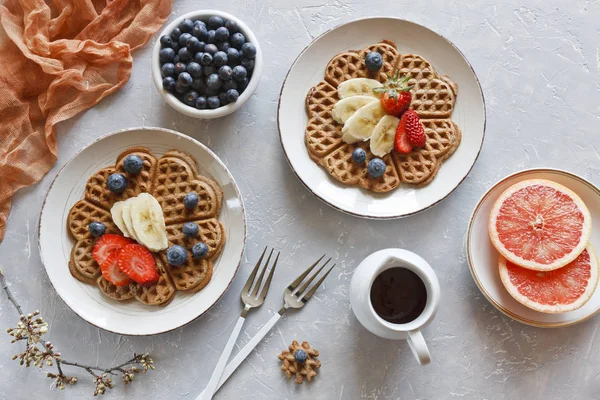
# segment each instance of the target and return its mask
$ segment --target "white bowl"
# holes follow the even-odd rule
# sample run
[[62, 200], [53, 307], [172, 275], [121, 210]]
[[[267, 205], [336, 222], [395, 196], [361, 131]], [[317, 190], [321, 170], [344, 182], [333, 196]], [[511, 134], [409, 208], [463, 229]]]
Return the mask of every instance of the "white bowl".
[[[198, 10], [183, 15], [171, 22], [159, 35], [154, 46], [152, 57], [152, 75], [156, 87], [168, 105], [185, 115], [196, 118], [203, 119], [212, 119], [221, 117], [230, 114], [238, 109], [250, 98], [257, 88], [262, 70], [262, 53], [257, 38], [246, 24], [236, 17], [228, 13], [216, 10]], [[215, 109], [207, 109], [201, 110], [186, 105], [162, 87], [162, 78], [159, 59], [159, 53], [161, 46], [159, 38], [164, 35], [169, 35], [180, 23], [183, 19], [187, 18], [192, 20], [201, 19], [207, 19], [211, 16], [219, 16], [226, 20], [234, 20], [238, 25], [239, 30], [243, 33], [248, 41], [255, 45], [257, 52], [255, 59], [255, 65], [247, 87], [239, 97], [237, 101]]]

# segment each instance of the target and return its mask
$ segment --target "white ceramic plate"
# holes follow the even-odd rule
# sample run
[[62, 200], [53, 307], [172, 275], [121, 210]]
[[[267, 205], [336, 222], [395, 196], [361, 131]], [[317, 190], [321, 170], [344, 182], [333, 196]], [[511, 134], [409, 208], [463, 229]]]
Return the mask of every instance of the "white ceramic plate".
[[[103, 329], [125, 335], [148, 335], [166, 332], [187, 324], [204, 313], [220, 299], [232, 281], [239, 267], [245, 243], [245, 215], [242, 198], [233, 178], [226, 167], [213, 152], [197, 141], [178, 132], [159, 128], [137, 128], [108, 134], [92, 143], [78, 153], [62, 168], [49, 189], [41, 213], [39, 227], [39, 247], [42, 261], [51, 282], [58, 294], [73, 311], [88, 322]], [[195, 158], [202, 174], [212, 178], [222, 187], [224, 195], [220, 220], [226, 232], [226, 242], [221, 254], [214, 264], [213, 276], [209, 284], [195, 295], [177, 292], [174, 299], [165, 307], [147, 306], [136, 301], [121, 303], [105, 297], [96, 286], [82, 283], [71, 276], [68, 265], [71, 248], [74, 244], [67, 231], [67, 219], [70, 208], [83, 197], [86, 181], [95, 171], [115, 163], [116, 157], [127, 148], [142, 145], [150, 149], [157, 157], [172, 149], [184, 151]]]
[[519, 172], [509, 176], [496, 183], [481, 199], [475, 209], [471, 218], [467, 234], [467, 253], [470, 270], [477, 285], [486, 298], [499, 310], [513, 319], [532, 326], [549, 328], [567, 326], [582, 322], [593, 316], [600, 311], [600, 290], [596, 290], [589, 301], [581, 308], [571, 312], [560, 314], [545, 314], [529, 309], [512, 298], [501, 282], [498, 270], [498, 262], [499, 254], [495, 249], [488, 236], [488, 222], [489, 214], [494, 203], [501, 193], [511, 185], [527, 179], [546, 179], [554, 181], [570, 189], [580, 196], [591, 212], [593, 223], [592, 235], [590, 240], [595, 249], [600, 249], [600, 190], [591, 183], [580, 177], [565, 171], [550, 169], [532, 169]]
[[[377, 219], [390, 219], [408, 216], [431, 207], [449, 195], [465, 178], [476, 161], [484, 139], [485, 123], [485, 108], [483, 94], [476, 75], [467, 60], [451, 42], [433, 31], [412, 22], [393, 18], [367, 18], [347, 23], [325, 33], [314, 40], [298, 57], [290, 69], [282, 87], [278, 112], [280, 137], [288, 162], [300, 180], [309, 190], [326, 203], [339, 210], [356, 216]], [[332, 178], [326, 171], [311, 160], [304, 143], [304, 133], [308, 118], [305, 111], [305, 97], [310, 88], [323, 79], [325, 68], [330, 59], [338, 53], [350, 49], [360, 49], [384, 39], [393, 40], [401, 53], [416, 53], [429, 60], [441, 75], [446, 74], [458, 85], [457, 101], [452, 117], [462, 130], [462, 141], [455, 154], [445, 161], [438, 174], [431, 184], [419, 189], [406, 184], [387, 194], [376, 194], [357, 188], [344, 185]]]

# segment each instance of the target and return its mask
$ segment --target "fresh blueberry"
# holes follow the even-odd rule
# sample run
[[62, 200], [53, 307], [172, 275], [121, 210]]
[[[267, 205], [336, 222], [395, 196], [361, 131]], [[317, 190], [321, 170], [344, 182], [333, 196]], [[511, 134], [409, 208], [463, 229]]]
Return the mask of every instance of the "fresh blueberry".
[[194, 26], [202, 26], [206, 27], [206, 23], [204, 21], [200, 20], [195, 20], [194, 22]]
[[183, 47], [179, 50], [178, 55], [181, 61], [185, 63], [191, 61], [192, 59], [193, 54], [187, 47]]
[[173, 43], [173, 39], [170, 36], [164, 35], [160, 37], [160, 42], [163, 47], [171, 47]]
[[220, 101], [218, 97], [216, 96], [209, 96], [207, 100], [207, 104], [210, 109], [215, 109], [219, 107], [220, 105]]
[[226, 93], [227, 99], [230, 102], [236, 102], [239, 96], [239, 92], [235, 89], [229, 89]]
[[213, 61], [213, 57], [211, 54], [207, 53], [200, 53], [202, 54], [200, 57], [200, 63], [205, 66], [209, 66]]
[[238, 86], [238, 90], [240, 94], [241, 93], [247, 88], [249, 82], [248, 78], [245, 78], [243, 81], [239, 82]]
[[106, 185], [109, 190], [114, 193], [123, 193], [127, 186], [127, 181], [126, 177], [122, 174], [118, 173], [113, 173], [107, 178]]
[[193, 36], [189, 33], [182, 33], [179, 37], [178, 42], [181, 47], [187, 46], [187, 41]]
[[230, 42], [224, 41], [226, 42], [219, 42], [215, 45], [217, 45], [218, 50], [222, 51], [227, 52], [228, 49], [232, 47], [231, 46], [229, 43]]
[[186, 68], [188, 73], [193, 77], [191, 78], [198, 78], [202, 76], [202, 69], [201, 65], [195, 62], [189, 62]]
[[179, 56], [177, 54], [174, 58], [172, 63], [175, 64], [179, 63], [181, 61]]
[[169, 91], [172, 92], [175, 90], [177, 84], [174, 78], [172, 77], [165, 77], [162, 82], [162, 85], [164, 89]]
[[257, 51], [255, 45], [249, 42], [247, 42], [242, 45], [242, 50], [241, 48], [244, 57], [247, 58], [251, 59], [255, 58]]
[[106, 230], [106, 227], [104, 223], [98, 222], [92, 222], [88, 225], [88, 229], [90, 233], [93, 237], [99, 237], [105, 234]]
[[194, 79], [191, 86], [194, 90], [198, 91], [199, 94], [202, 95], [206, 93], [207, 88], [204, 77], [199, 77], [201, 78]]
[[188, 87], [192, 85], [193, 79], [189, 73], [188, 72], [184, 72], [178, 75], [178, 82], [181, 86]]
[[377, 178], [382, 177], [386, 170], [386, 165], [384, 161], [382, 159], [378, 158], [373, 158], [368, 162], [367, 171], [369, 175], [373, 178]]
[[164, 48], [159, 51], [159, 58], [160, 62], [164, 63], [171, 62], [175, 56], [175, 51], [171, 48]]
[[215, 34], [217, 33], [213, 30], [209, 30], [207, 33], [207, 37], [208, 35], [206, 42], [210, 44], [212, 44], [216, 43], [216, 39]]
[[186, 18], [181, 21], [179, 25], [179, 29], [183, 32], [191, 32], [193, 28], [194, 24], [192, 20]]
[[222, 51], [219, 51], [214, 54], [213, 59], [215, 66], [219, 67], [224, 65], [227, 64], [227, 55], [226, 53]]
[[166, 254], [167, 256], [167, 261], [170, 265], [175, 266], [179, 266], [183, 264], [187, 261], [187, 253], [184, 247], [178, 245], [174, 245], [169, 247]]
[[186, 72], [187, 69], [186, 65], [180, 62], [174, 64], [174, 75], [177, 76], [182, 73], [185, 72]]
[[[202, 24], [195, 24], [192, 31], [192, 34], [200, 40], [206, 42], [208, 39], [208, 31], [206, 25]], [[195, 21], [198, 22], [203, 22], [201, 21]]]
[[171, 47], [175, 52], [176, 53], [178, 52], [181, 47], [178, 43], [179, 42], [174, 42]]
[[223, 42], [229, 39], [230, 32], [229, 31], [226, 27], [222, 26], [215, 30], [215, 39], [219, 42]]
[[175, 87], [175, 91], [180, 94], [183, 94], [187, 92], [188, 89], [189, 88], [183, 85], [182, 86], [180, 82], [177, 82]]
[[202, 64], [201, 58], [204, 53], [202, 52], [196, 52], [193, 57], [193, 61], [199, 64]]
[[202, 51], [204, 48], [203, 42], [199, 41], [196, 37], [192, 36], [187, 42], [187, 47], [189, 51], [193, 54]]
[[255, 62], [253, 59], [243, 58], [241, 62], [241, 65], [246, 68], [247, 71], [252, 71], [254, 67]]
[[242, 33], [238, 32], [232, 35], [230, 40], [230, 44], [235, 48], [239, 50], [241, 50], [243, 45], [246, 41], [245, 37]]
[[179, 28], [176, 28], [171, 32], [170, 36], [175, 42], [178, 41], [179, 38], [182, 33], [180, 29]]
[[366, 54], [365, 59], [365, 64], [368, 69], [372, 71], [377, 71], [382, 68], [383, 62], [382, 55], [378, 52], [373, 51]]
[[296, 362], [300, 363], [304, 363], [308, 358], [308, 356], [306, 352], [302, 349], [299, 349], [295, 351], [294, 356]]
[[360, 164], [364, 163], [366, 159], [366, 154], [365, 150], [359, 147], [357, 147], [352, 153], [352, 159], [355, 163]]
[[227, 20], [225, 24], [225, 26], [230, 32], [234, 32], [237, 31], [238, 27], [237, 22], [236, 22], [232, 20]]
[[207, 44], [206, 46], [205, 44], [204, 52], [208, 53], [212, 55], [213, 55], [218, 52], [218, 49], [216, 45], [214, 44]]
[[238, 83], [231, 79], [227, 80], [225, 80], [223, 84], [222, 89], [225, 91], [232, 89], [237, 89], [238, 87]]
[[163, 77], [171, 77], [174, 75], [175, 71], [175, 67], [173, 63], [166, 63], [162, 65], [161, 69], [161, 73]]
[[228, 81], [231, 80], [232, 74], [232, 69], [229, 65], [224, 65], [219, 68], [218, 73], [219, 78], [224, 81]]
[[226, 51], [228, 59], [228, 63], [231, 67], [232, 66], [238, 65], [241, 58], [241, 54], [240, 53], [236, 48], [232, 47]]
[[191, 210], [195, 208], [198, 204], [199, 199], [197, 194], [194, 192], [190, 192], [185, 195], [183, 202], [186, 209]]
[[193, 222], [188, 222], [183, 225], [182, 231], [185, 236], [192, 237], [197, 236], [199, 232], [199, 228], [197, 224]]
[[218, 16], [211, 16], [208, 20], [208, 21], [207, 25], [209, 29], [216, 29], [222, 26], [224, 26], [225, 22], [224, 22], [223, 18], [222, 18]]
[[198, 242], [193, 246], [192, 251], [193, 258], [199, 259], [203, 258], [207, 255], [209, 250], [207, 245], [203, 242]]
[[196, 108], [201, 109], [205, 109], [207, 106], [207, 100], [205, 96], [199, 96], [197, 100], [196, 101], [196, 105], [195, 103]]
[[229, 104], [229, 102], [227, 98], [226, 92], [222, 91], [218, 93], [219, 103], [220, 101], [221, 106], [225, 106], [225, 105]]
[[240, 65], [233, 67], [233, 72], [232, 76], [235, 81], [242, 82], [247, 76], [247, 69]]
[[194, 107], [197, 99], [198, 98], [198, 94], [196, 91], [192, 90], [184, 94], [183, 100], [185, 104], [191, 107]]
[[207, 77], [217, 72], [217, 70], [215, 66], [214, 65], [204, 66], [203, 71], [204, 75]]
[[142, 171], [143, 167], [143, 159], [139, 156], [134, 154], [130, 154], [124, 159], [123, 166], [124, 170], [128, 173], [133, 175], [137, 175]]
[[222, 82], [219, 78], [219, 74], [211, 74], [208, 78], [206, 82], [208, 88], [213, 90], [217, 90], [221, 88], [222, 86]]

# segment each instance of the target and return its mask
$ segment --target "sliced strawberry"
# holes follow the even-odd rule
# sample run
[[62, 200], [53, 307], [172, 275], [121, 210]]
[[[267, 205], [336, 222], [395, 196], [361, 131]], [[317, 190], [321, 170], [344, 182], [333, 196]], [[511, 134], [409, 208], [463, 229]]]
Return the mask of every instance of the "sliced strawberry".
[[406, 132], [405, 122], [406, 120], [403, 115], [397, 128], [396, 133], [394, 144], [395, 150], [400, 153], [404, 154], [408, 154], [412, 151], [413, 147], [409, 140], [408, 141], [408, 136]]
[[124, 286], [130, 283], [131, 279], [127, 275], [122, 272], [118, 266], [118, 256], [121, 250], [117, 250], [112, 252], [101, 265], [102, 276], [107, 280], [112, 283], [116, 286]]
[[121, 249], [132, 242], [128, 239], [120, 235], [112, 234], [105, 234], [97, 240], [93, 250], [93, 257], [96, 262], [101, 266], [107, 258], [113, 253]]
[[423, 147], [426, 143], [427, 138], [425, 134], [423, 124], [422, 124], [418, 115], [414, 110], [409, 110], [401, 117], [405, 122], [405, 130], [408, 141], [415, 147]]
[[121, 271], [137, 283], [144, 284], [152, 283], [158, 281], [159, 277], [156, 268], [155, 262], [153, 257], [149, 250], [143, 246], [138, 244], [129, 244], [122, 249], [119, 253], [118, 260], [118, 265]]

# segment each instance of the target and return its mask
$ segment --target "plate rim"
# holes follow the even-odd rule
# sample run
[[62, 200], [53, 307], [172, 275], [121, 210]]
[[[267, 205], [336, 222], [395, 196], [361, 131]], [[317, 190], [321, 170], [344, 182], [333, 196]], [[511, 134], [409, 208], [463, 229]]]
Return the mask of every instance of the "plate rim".
[[[345, 214], [361, 218], [373, 220], [393, 220], [405, 218], [425, 211], [437, 205], [448, 197], [457, 190], [471, 172], [480, 156], [485, 139], [487, 120], [487, 114], [485, 96], [480, 81], [473, 67], [462, 51], [450, 40], [441, 34], [423, 25], [407, 19], [385, 16], [369, 16], [371, 17], [359, 18], [345, 22], [328, 29], [310, 41], [294, 60], [287, 73], [283, 81], [279, 94], [277, 110], [277, 124], [280, 141], [284, 155], [291, 169], [298, 179], [309, 192], [323, 202], [332, 208]], [[283, 142], [280, 123], [282, 93], [290, 73], [297, 63], [300, 57], [319, 39], [333, 31], [347, 25], [361, 21], [374, 19], [388, 19], [395, 20], [399, 22], [417, 25], [435, 34], [452, 46], [464, 60], [475, 78], [483, 104], [483, 132], [478, 151], [472, 164], [466, 173], [451, 191], [431, 204], [418, 210], [397, 215], [383, 216], [376, 216], [363, 214], [344, 209], [326, 200], [314, 191], [311, 188], [300, 176], [291, 162]], [[359, 187], [358, 190], [364, 190]]]
[[[230, 171], [220, 158], [208, 147], [193, 137], [177, 131], [161, 127], [145, 126], [120, 129], [109, 133], [96, 138], [78, 150], [58, 171], [48, 188], [44, 197], [38, 219], [38, 230], [37, 245], [43, 269], [55, 293], [66, 306], [82, 320], [95, 327], [111, 333], [125, 336], [138, 337], [153, 336], [167, 333], [186, 326], [194, 322], [206, 313], [220, 301], [231, 285], [237, 274], [241, 265], [246, 248], [247, 232], [247, 217], [245, 209], [244, 200], [238, 185]], [[82, 152], [96, 143], [111, 136], [115, 136], [126, 132], [144, 130], [161, 131], [170, 134], [188, 139], [205, 150], [225, 171], [229, 175], [235, 191], [239, 199], [243, 218], [243, 238], [242, 249], [237, 266], [233, 275], [226, 287], [216, 300], [204, 311], [189, 321], [175, 327], [150, 333], [124, 333], [115, 331], [99, 326], [83, 317], [68, 304], [62, 297], [57, 290], [48, 273], [41, 247], [41, 224], [48, 196], [57, 179], [65, 168]]]
[[561, 174], [569, 178], [574, 179], [584, 184], [594, 191], [600, 198], [600, 189], [590, 181], [574, 173], [562, 169], [549, 167], [534, 167], [512, 173], [499, 180], [495, 183], [481, 196], [473, 210], [469, 219], [466, 238], [466, 252], [470, 273], [478, 288], [487, 300], [491, 304], [499, 311], [506, 316], [516, 321], [533, 327], [547, 329], [567, 327], [572, 326], [587, 321], [600, 313], [600, 306], [595, 310], [589, 314], [573, 321], [561, 323], [554, 323], [542, 324], [520, 316], [504, 307], [494, 300], [486, 290], [477, 275], [474, 269], [471, 251], [471, 235], [475, 216], [479, 211], [484, 201], [490, 196], [492, 191], [500, 185], [518, 176], [533, 173], [541, 173], [548, 172]]

